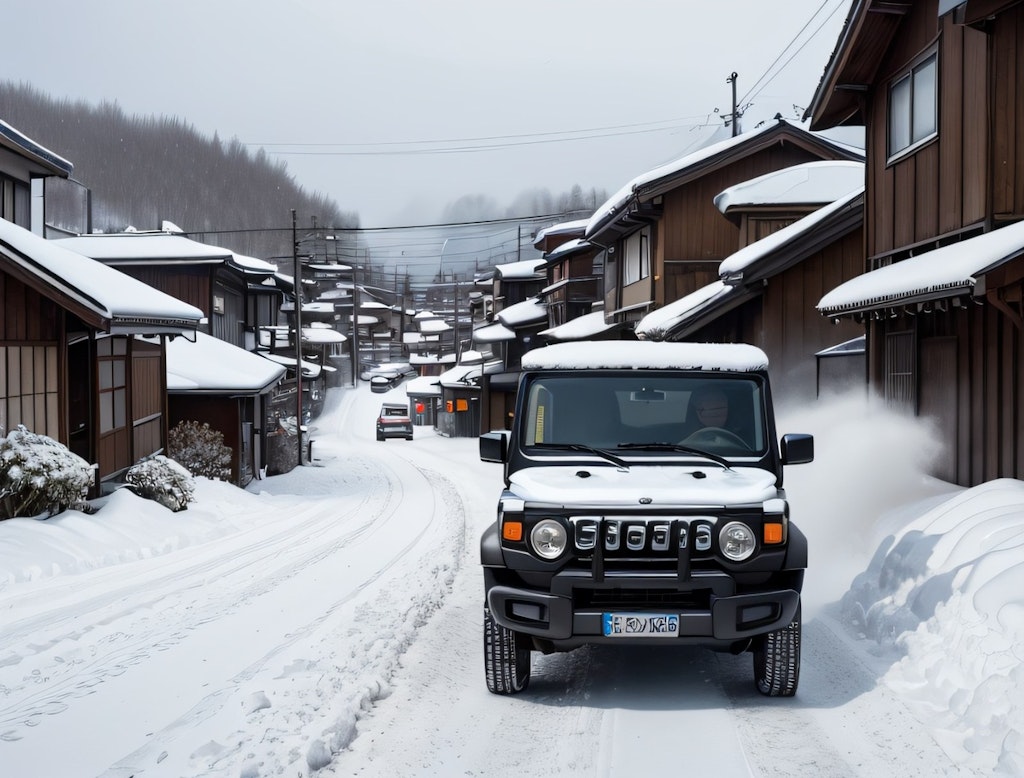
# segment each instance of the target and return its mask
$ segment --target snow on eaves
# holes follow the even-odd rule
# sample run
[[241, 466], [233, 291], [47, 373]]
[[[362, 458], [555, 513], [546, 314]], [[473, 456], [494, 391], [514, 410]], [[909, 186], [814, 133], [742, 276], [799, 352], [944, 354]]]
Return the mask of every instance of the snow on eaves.
[[70, 177], [74, 168], [71, 162], [38, 143], [4, 121], [0, 119], [0, 145], [18, 156], [42, 166], [52, 174], [65, 178]]
[[53, 242], [84, 256], [109, 264], [135, 264], [162, 263], [205, 264], [227, 263], [235, 259], [235, 254], [227, 249], [202, 243], [179, 234], [160, 232], [126, 232], [118, 233], [89, 234], [59, 239]]
[[537, 277], [540, 273], [541, 269], [546, 262], [544, 258], [535, 258], [533, 259], [520, 261], [512, 263], [508, 263], [495, 266], [495, 272], [496, 276], [502, 279], [529, 279]]
[[604, 311], [600, 310], [579, 316], [555, 327], [540, 331], [540, 335], [555, 341], [577, 341], [584, 340], [601, 335], [618, 326], [614, 323], [608, 324], [605, 319]]
[[732, 208], [741, 206], [815, 204], [831, 203], [850, 192], [864, 186], [864, 163], [858, 161], [836, 160], [823, 160], [796, 165], [776, 171], [739, 183], [724, 190], [714, 198], [714, 205], [723, 213]]
[[170, 329], [186, 334], [194, 332], [203, 317], [201, 310], [166, 294], [113, 268], [63, 248], [58, 241], [46, 240], [6, 220], [0, 219], [0, 255], [61, 293], [111, 322], [111, 331], [149, 332], [154, 333]]
[[637, 324], [634, 330], [638, 337], [645, 338], [657, 333], [670, 330], [682, 323], [685, 319], [733, 292], [735, 287], [727, 286], [722, 280], [717, 280], [647, 314]]
[[720, 278], [737, 279], [753, 264], [785, 246], [799, 240], [826, 219], [848, 206], [863, 194], [864, 186], [862, 182], [853, 189], [829, 204], [822, 207], [804, 217], [769, 235], [744, 247], [723, 260], [719, 267]]
[[858, 276], [840, 285], [823, 296], [816, 307], [824, 315], [838, 315], [927, 299], [938, 299], [974, 291], [978, 277], [1012, 259], [1024, 255], [1024, 220], [954, 244], [950, 244]]
[[515, 339], [515, 332], [499, 322], [496, 322], [491, 324], [479, 327], [473, 330], [472, 335], [472, 342], [477, 343], [491, 343], [505, 341]]
[[496, 314], [496, 318], [505, 326], [513, 329], [546, 320], [548, 315], [545, 303], [538, 297], [533, 297], [503, 309]]
[[195, 343], [178, 337], [167, 343], [167, 391], [233, 392], [261, 393], [277, 383], [286, 374], [286, 368], [261, 356], [202, 332], [197, 332]]

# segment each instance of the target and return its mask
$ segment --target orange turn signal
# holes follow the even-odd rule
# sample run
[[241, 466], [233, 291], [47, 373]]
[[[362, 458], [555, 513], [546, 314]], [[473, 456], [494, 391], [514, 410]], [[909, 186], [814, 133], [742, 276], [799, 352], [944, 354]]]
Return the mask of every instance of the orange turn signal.
[[780, 523], [765, 523], [763, 526], [763, 542], [766, 544], [778, 544], [783, 542], [783, 525]]
[[518, 541], [522, 540], [523, 534], [523, 527], [521, 522], [517, 521], [507, 521], [503, 523], [502, 535], [505, 540], [514, 541]]

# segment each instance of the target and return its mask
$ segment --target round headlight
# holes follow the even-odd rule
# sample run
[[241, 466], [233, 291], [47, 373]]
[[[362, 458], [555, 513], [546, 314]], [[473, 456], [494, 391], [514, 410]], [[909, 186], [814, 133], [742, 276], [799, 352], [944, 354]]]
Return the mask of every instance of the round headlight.
[[722, 554], [727, 558], [733, 561], [742, 561], [748, 558], [753, 554], [756, 547], [756, 541], [754, 533], [748, 526], [740, 522], [731, 522], [722, 527], [719, 538]]
[[531, 532], [530, 537], [531, 546], [536, 554], [544, 559], [551, 560], [555, 559], [561, 555], [565, 549], [567, 542], [567, 534], [565, 528], [558, 522], [550, 519], [546, 519], [537, 523]]

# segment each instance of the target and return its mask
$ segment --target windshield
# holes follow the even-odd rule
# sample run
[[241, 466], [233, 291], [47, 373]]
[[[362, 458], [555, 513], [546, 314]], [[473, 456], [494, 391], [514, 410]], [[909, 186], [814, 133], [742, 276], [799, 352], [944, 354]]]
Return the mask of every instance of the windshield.
[[564, 375], [539, 376], [528, 384], [521, 431], [524, 447], [589, 446], [621, 455], [648, 452], [662, 456], [668, 451], [688, 449], [731, 458], [761, 457], [768, 451], [762, 382], [746, 376], [730, 377], [672, 373], [628, 373], [594, 376]]

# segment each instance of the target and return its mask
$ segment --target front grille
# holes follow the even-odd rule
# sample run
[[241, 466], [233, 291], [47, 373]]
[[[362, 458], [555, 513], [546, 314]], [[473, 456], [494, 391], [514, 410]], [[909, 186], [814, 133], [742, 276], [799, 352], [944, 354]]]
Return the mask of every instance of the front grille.
[[709, 516], [675, 517], [611, 517], [577, 516], [570, 519], [573, 530], [573, 542], [577, 556], [583, 559], [599, 557], [606, 561], [677, 560], [681, 554], [689, 558], [710, 555], [712, 548], [712, 530], [717, 518]]
[[574, 590], [574, 607], [582, 609], [605, 610], [656, 609], [687, 610], [709, 610], [711, 590], [684, 591], [653, 589], [622, 589], [618, 588], [600, 589], [584, 589]]

